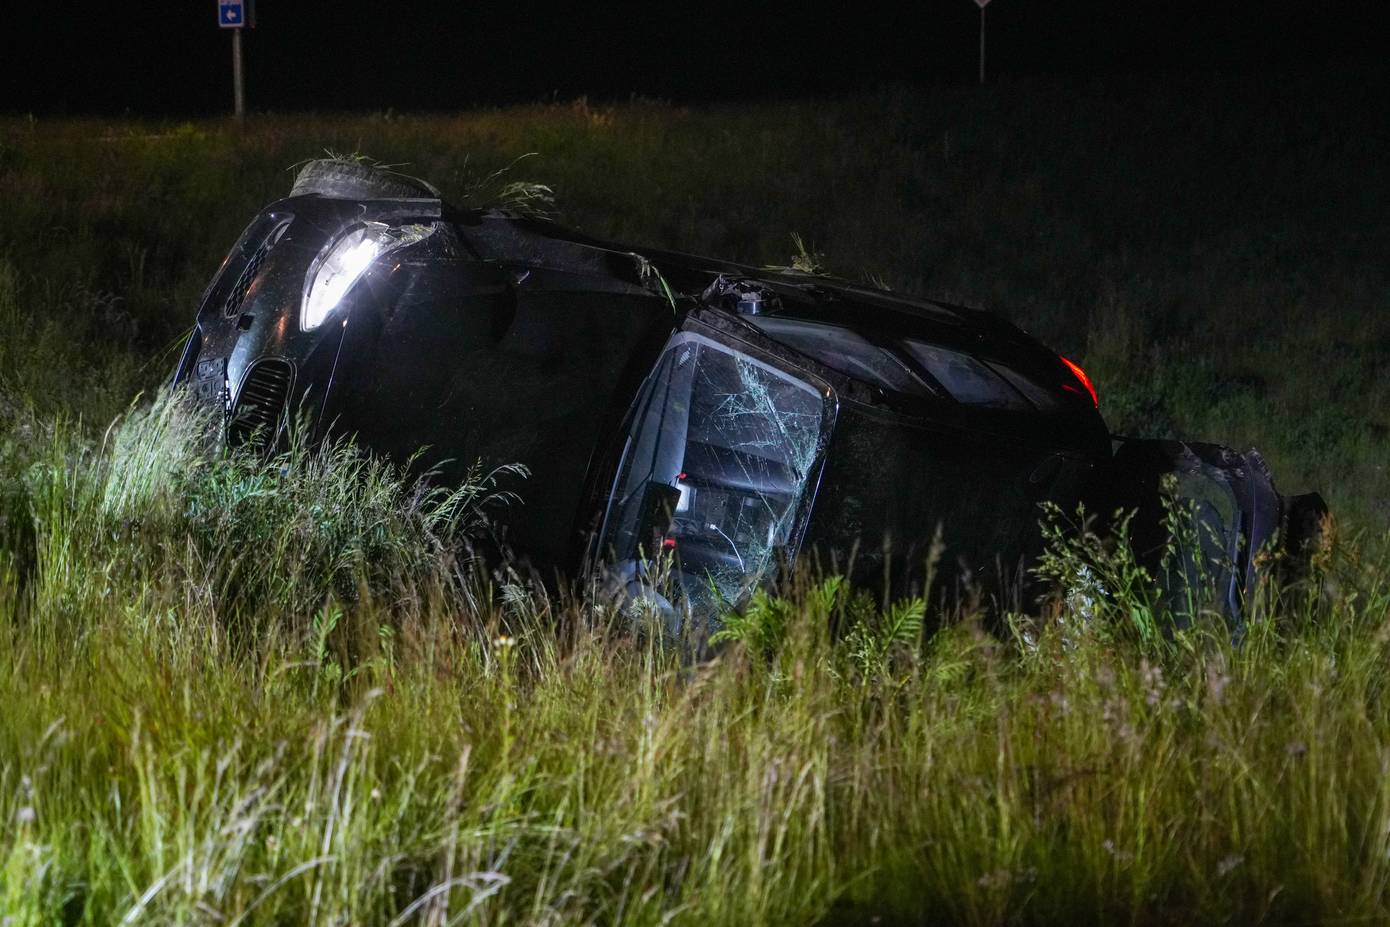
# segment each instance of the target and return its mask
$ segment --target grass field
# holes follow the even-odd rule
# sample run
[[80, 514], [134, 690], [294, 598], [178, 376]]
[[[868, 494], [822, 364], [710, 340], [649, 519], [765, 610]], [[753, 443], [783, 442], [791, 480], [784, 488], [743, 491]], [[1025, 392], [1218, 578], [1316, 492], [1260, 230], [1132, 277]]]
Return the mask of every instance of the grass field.
[[[260, 116], [245, 124], [0, 120], [0, 923], [959, 923], [1378, 922], [1390, 920], [1390, 590], [1387, 581], [1390, 319], [1390, 201], [1379, 118], [1327, 84], [1032, 85], [695, 110], [644, 100], [611, 107], [582, 102], [445, 116]], [[837, 274], [999, 310], [1088, 367], [1113, 430], [1260, 446], [1284, 491], [1321, 489], [1339, 517], [1335, 543], [1301, 587], [1265, 590], [1268, 617], [1238, 649], [1211, 623], [1166, 637], [1146, 585], [1096, 604], [1050, 601], [991, 636], [967, 610], [940, 614], [927, 602], [882, 603], [821, 576], [754, 603], [719, 658], [694, 668], [586, 599], [476, 568], [457, 553], [495, 489], [483, 479], [453, 497], [425, 493], [349, 449], [299, 450], [283, 461], [205, 458], [197, 416], [177, 403], [148, 401], [170, 369], [202, 288], [248, 218], [290, 188], [290, 166], [328, 150], [361, 152], [429, 178], [457, 198], [486, 201], [497, 170], [554, 187], [562, 218], [590, 233], [758, 263], [788, 263], [794, 232]], [[1134, 565], [1080, 541], [1055, 548], [1055, 571], [1085, 563], [1118, 589]]]

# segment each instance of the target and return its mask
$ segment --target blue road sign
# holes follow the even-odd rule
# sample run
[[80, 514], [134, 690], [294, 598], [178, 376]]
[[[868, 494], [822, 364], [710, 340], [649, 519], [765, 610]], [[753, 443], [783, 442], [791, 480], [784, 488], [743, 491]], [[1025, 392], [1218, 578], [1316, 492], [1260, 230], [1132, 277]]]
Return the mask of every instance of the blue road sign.
[[245, 0], [218, 0], [218, 26], [224, 28], [242, 28], [245, 24]]

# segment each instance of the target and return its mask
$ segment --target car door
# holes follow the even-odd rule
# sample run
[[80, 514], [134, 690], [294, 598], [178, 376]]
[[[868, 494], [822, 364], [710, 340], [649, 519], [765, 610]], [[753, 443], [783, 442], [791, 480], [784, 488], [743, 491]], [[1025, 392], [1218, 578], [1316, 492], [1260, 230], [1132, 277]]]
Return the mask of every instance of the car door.
[[741, 601], [782, 562], [795, 557], [805, 529], [837, 411], [836, 394], [824, 381], [785, 359], [724, 332], [691, 321], [671, 336], [639, 391], [626, 420], [623, 443], [599, 534], [599, 557], [632, 595], [655, 597], [675, 613], [711, 620]]

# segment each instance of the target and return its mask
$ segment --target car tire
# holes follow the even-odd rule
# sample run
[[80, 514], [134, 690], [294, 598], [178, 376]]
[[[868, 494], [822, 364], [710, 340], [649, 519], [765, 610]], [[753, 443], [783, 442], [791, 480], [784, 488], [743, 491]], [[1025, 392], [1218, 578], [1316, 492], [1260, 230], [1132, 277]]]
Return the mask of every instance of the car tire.
[[439, 191], [423, 181], [354, 160], [344, 159], [318, 159], [307, 162], [296, 177], [289, 196], [314, 195], [335, 199], [372, 199], [439, 198]]

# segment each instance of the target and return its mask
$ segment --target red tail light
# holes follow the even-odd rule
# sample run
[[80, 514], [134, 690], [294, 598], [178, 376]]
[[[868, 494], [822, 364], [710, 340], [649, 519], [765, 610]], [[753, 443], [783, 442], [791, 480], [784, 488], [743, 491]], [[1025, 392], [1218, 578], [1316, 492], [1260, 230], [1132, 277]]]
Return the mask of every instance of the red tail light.
[[1060, 359], [1092, 399], [1094, 406], [1098, 409], [1099, 404], [1097, 391], [1089, 377], [1082, 367], [1065, 357], [1059, 355]]

